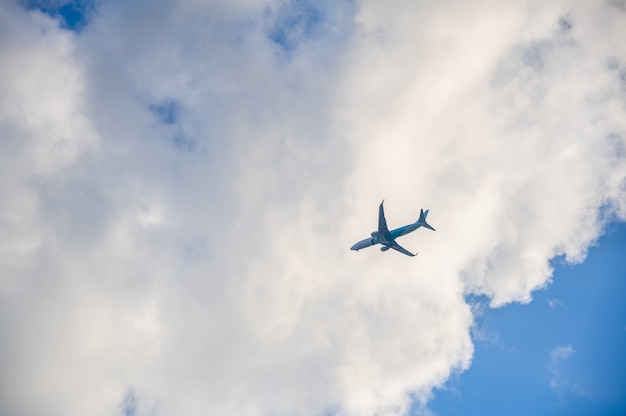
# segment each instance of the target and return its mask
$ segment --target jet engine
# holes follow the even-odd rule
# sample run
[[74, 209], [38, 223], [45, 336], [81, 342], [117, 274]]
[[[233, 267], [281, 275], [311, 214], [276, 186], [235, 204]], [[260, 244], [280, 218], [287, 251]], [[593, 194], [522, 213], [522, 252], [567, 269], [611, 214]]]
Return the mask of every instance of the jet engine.
[[375, 231], [371, 232], [371, 237], [377, 237], [379, 235], [378, 231]]
[[383, 246], [382, 246], [380, 250], [383, 252], [389, 250], [390, 248], [390, 246], [385, 246], [387, 245]]

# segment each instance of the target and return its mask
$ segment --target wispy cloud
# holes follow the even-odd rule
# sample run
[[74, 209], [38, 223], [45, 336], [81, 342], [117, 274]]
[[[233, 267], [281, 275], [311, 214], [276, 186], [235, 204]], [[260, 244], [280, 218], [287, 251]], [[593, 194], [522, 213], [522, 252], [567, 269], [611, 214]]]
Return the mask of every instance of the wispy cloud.
[[134, 390], [130, 387], [129, 389], [124, 397], [122, 405], [122, 416], [137, 416], [137, 411], [138, 405]]
[[561, 400], [565, 400], [565, 396], [572, 394], [581, 395], [585, 394], [578, 383], [567, 375], [566, 362], [573, 356], [575, 352], [574, 348], [570, 344], [563, 346], [557, 346], [552, 349], [550, 353], [550, 357], [549, 372], [550, 370], [549, 382], [550, 388], [556, 392]]
[[557, 346], [550, 352], [551, 362], [552, 365], [560, 365], [561, 362], [571, 357], [575, 351], [572, 346], [568, 344], [569, 345], [563, 346]]

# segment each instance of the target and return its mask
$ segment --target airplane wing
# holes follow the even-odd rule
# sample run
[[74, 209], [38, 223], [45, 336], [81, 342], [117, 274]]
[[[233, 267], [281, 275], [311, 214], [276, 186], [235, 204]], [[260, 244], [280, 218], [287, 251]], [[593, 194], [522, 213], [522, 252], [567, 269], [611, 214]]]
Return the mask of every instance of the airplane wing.
[[378, 235], [383, 236], [387, 236], [389, 233], [384, 213], [384, 209], [383, 207], [384, 199], [380, 204], [379, 208], [379, 212], [378, 231]]
[[399, 244], [394, 241], [390, 247], [391, 248], [399, 252], [407, 255], [412, 257], [416, 255], [414, 254], [413, 254], [399, 245]]

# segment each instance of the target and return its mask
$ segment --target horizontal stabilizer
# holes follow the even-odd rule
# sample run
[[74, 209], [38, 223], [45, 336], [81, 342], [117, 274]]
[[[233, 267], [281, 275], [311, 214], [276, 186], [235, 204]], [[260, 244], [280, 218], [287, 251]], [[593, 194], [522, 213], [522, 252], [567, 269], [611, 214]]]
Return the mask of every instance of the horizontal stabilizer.
[[433, 231], [436, 231], [433, 227], [428, 224], [429, 223], [424, 222], [423, 224], [422, 222], [422, 226], [429, 229]]
[[418, 222], [420, 225], [431, 230], [436, 231], [435, 229], [426, 222], [426, 220], [429, 210], [425, 210], [421, 209], [420, 216]]

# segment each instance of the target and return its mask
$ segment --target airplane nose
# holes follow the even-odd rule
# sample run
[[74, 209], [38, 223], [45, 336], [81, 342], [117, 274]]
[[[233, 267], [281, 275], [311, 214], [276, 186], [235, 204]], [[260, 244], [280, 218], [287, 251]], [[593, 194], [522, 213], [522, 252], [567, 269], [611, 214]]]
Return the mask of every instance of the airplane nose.
[[351, 248], [351, 250], [357, 251], [364, 248], [368, 247], [372, 245], [372, 239], [369, 238], [356, 242]]
[[364, 242], [364, 240], [363, 240], [355, 243], [351, 248], [351, 250], [358, 251], [363, 248], [365, 247]]

